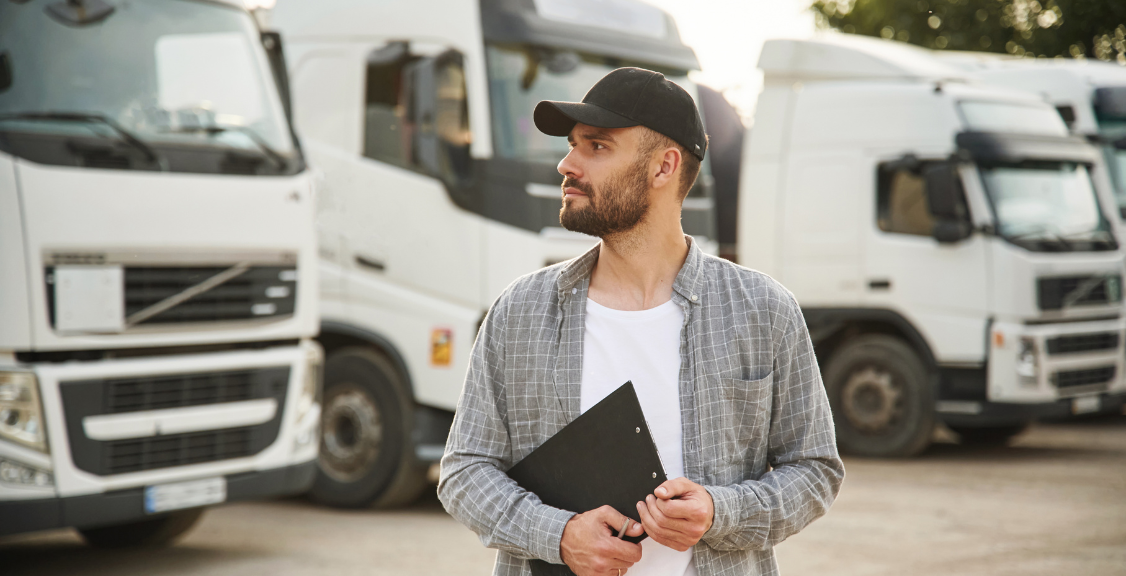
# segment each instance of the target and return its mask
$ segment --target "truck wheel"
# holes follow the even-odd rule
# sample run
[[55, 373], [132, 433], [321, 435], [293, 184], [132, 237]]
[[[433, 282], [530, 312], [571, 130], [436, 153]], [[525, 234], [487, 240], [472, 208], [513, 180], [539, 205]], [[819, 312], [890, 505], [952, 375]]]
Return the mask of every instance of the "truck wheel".
[[324, 368], [324, 398], [322, 422], [322, 436], [318, 461], [318, 473], [310, 493], [313, 501], [330, 506], [356, 508], [374, 504], [379, 507], [394, 507], [412, 502], [425, 486], [425, 469], [415, 458], [410, 432], [412, 423], [412, 399], [394, 366], [384, 357], [367, 348], [353, 347], [330, 354]]
[[864, 456], [885, 457], [908, 457], [918, 454], [927, 446], [936, 423], [934, 391], [924, 364], [915, 351], [900, 339], [884, 335], [862, 335], [841, 346], [832, 356], [825, 371], [825, 384], [833, 414], [838, 444], [843, 452]]
[[958, 435], [962, 444], [986, 446], [1002, 446], [1007, 444], [1008, 440], [1028, 429], [1028, 424], [994, 427], [977, 427], [947, 426]]
[[204, 507], [173, 512], [160, 517], [130, 523], [94, 528], [79, 529], [78, 531], [89, 545], [100, 548], [153, 547], [157, 547], [169, 545], [193, 527], [203, 514]]

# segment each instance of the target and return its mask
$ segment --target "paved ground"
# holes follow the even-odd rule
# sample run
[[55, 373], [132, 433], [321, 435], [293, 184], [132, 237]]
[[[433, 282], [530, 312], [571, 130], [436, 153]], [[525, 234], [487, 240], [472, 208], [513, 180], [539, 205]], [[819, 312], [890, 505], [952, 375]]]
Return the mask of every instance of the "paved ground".
[[[816, 575], [1075, 575], [1126, 575], [1126, 416], [1087, 422], [1036, 426], [1006, 448], [975, 448], [939, 443], [918, 459], [908, 461], [846, 460], [848, 478], [830, 514], [777, 548], [782, 571], [787, 576]], [[71, 533], [64, 531], [0, 539], [0, 574], [14, 576], [97, 575], [320, 576], [435, 574], [489, 574], [494, 552], [481, 548], [474, 535], [447, 516], [432, 496], [409, 509], [395, 512], [327, 510], [297, 500], [232, 506], [210, 511], [189, 536], [171, 550], [118, 552], [88, 549]]]

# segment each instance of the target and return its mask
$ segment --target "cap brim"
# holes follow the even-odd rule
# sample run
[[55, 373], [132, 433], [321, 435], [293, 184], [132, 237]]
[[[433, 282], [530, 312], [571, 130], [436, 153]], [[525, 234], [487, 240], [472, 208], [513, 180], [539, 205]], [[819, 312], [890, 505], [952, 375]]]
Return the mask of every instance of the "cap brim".
[[534, 109], [533, 117], [535, 125], [542, 133], [552, 136], [567, 136], [577, 123], [603, 128], [625, 128], [639, 125], [639, 123], [623, 116], [593, 104], [574, 102], [540, 101]]

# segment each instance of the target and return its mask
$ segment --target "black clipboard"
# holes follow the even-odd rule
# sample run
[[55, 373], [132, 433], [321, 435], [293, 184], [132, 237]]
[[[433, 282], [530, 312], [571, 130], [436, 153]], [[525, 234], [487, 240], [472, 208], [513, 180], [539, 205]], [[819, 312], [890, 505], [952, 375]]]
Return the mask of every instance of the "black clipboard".
[[[543, 503], [561, 509], [581, 513], [606, 505], [611, 506], [627, 517], [640, 522], [635, 503], [642, 501], [667, 479], [632, 382], [626, 382], [557, 433], [506, 472], [523, 488], [536, 494]], [[531, 560], [532, 573], [538, 576], [574, 574], [564, 565], [552, 564], [539, 560]], [[643, 534], [639, 537], [624, 537], [627, 541], [638, 543], [647, 537]]]

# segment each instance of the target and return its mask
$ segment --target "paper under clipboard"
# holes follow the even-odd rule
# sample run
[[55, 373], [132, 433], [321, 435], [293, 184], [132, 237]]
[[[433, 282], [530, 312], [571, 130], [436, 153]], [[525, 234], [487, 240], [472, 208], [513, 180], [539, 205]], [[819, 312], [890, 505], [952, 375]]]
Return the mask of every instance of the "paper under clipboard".
[[[561, 509], [581, 513], [609, 504], [624, 515], [640, 523], [635, 503], [642, 501], [667, 479], [632, 383], [627, 382], [565, 427], [509, 470], [507, 474], [523, 488], [536, 494], [543, 503]], [[532, 560], [532, 573], [540, 576], [573, 574], [566, 566]], [[645, 539], [643, 535], [624, 539], [635, 543]]]

